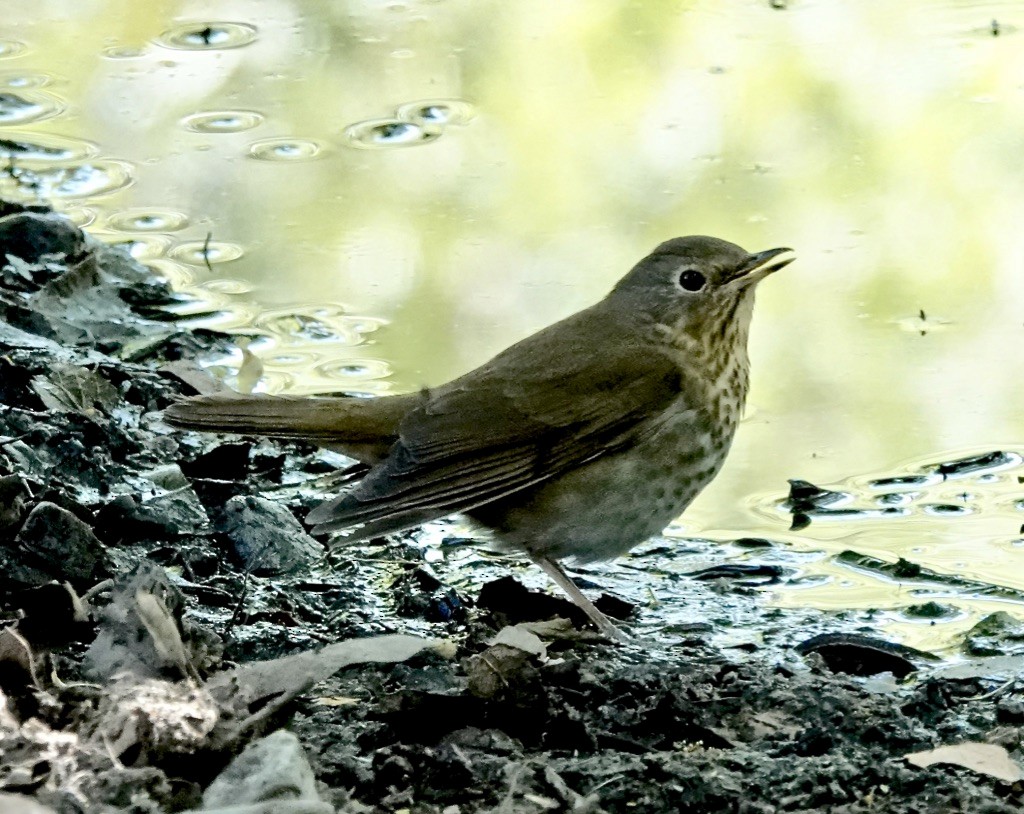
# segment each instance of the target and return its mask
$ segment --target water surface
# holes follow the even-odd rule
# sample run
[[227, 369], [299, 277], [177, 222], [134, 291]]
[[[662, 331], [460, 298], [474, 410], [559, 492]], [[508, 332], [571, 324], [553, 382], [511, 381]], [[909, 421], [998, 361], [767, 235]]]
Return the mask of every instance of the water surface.
[[1023, 590], [1016, 475], [970, 485], [972, 512], [825, 524], [789, 532], [789, 518], [771, 510], [794, 476], [837, 488], [981, 451], [1023, 448], [1021, 339], [1024, 328], [1024, 60], [1017, 4], [808, 0], [804, 2], [472, 2], [465, 0], [330, 3], [236, 2], [6, 0], [0, 31], [0, 193], [26, 198], [42, 195], [105, 240], [130, 244], [135, 254], [201, 300], [189, 309], [195, 323], [255, 335], [270, 391], [387, 393], [439, 383], [474, 366], [515, 340], [596, 299], [655, 243], [674, 235], [708, 232], [756, 249], [795, 246], [800, 260], [762, 287], [752, 336], [753, 402], [725, 471], [688, 512], [672, 535], [769, 537], [797, 556], [801, 578], [763, 589], [771, 602], [829, 609], [886, 609], [877, 619], [908, 642], [947, 647], [993, 605], [967, 593], [949, 598], [963, 613], [934, 625], [908, 620], [898, 610], [916, 601], [895, 584], [835, 563], [834, 554], [849, 548]]

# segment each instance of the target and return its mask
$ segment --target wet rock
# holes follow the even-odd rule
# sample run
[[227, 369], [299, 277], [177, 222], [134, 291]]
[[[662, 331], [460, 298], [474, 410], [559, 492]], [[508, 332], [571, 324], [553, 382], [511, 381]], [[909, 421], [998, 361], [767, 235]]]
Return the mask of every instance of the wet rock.
[[785, 569], [776, 565], [740, 563], [725, 563], [688, 573], [689, 577], [699, 580], [737, 579], [741, 585], [764, 585], [777, 584], [785, 573]]
[[1024, 623], [1007, 613], [1000, 611], [988, 615], [977, 622], [965, 635], [963, 649], [969, 656], [980, 657], [997, 656], [1005, 653], [1009, 650], [1019, 651], [1024, 643]]
[[[1024, 724], [1024, 700], [1017, 698], [1000, 698], [997, 703], [996, 708], [996, 720], [1000, 723], [1019, 727]], [[1019, 730], [1017, 736], [1018, 740], [1020, 736]]]
[[455, 589], [444, 585], [427, 567], [418, 567], [404, 571], [392, 584], [391, 588], [395, 599], [396, 612], [404, 616], [424, 619], [433, 622], [445, 622], [455, 619], [464, 619], [466, 614], [464, 602]]
[[932, 601], [920, 604], [910, 605], [904, 609], [904, 613], [908, 616], [923, 619], [935, 619], [948, 618], [952, 617], [956, 614], [956, 610], [951, 606]]
[[776, 545], [772, 541], [762, 538], [757, 538], [746, 537], [733, 540], [733, 545], [746, 549], [765, 549], [772, 548]]
[[849, 497], [844, 493], [831, 491], [817, 486], [809, 482], [799, 479], [789, 479], [790, 488], [788, 499], [792, 512], [806, 511], [811, 509], [828, 507]]
[[28, 504], [32, 497], [28, 485], [24, 479], [17, 475], [6, 475], [0, 478], [0, 536], [18, 527], [21, 523]]
[[900, 557], [892, 567], [891, 572], [892, 576], [897, 579], [916, 579], [922, 576], [923, 572], [922, 567], [918, 564]]
[[191, 486], [186, 487], [144, 499], [134, 494], [121, 494], [103, 506], [97, 513], [96, 522], [98, 528], [103, 529], [106, 538], [112, 542], [129, 542], [198, 533], [210, 524], [205, 510]]
[[902, 505], [883, 505], [878, 508], [859, 508], [840, 505], [852, 501], [852, 495], [848, 493], [830, 491], [803, 480], [791, 479], [789, 496], [783, 507], [790, 511], [793, 518], [790, 531], [805, 529], [814, 520], [858, 520], [905, 516], [910, 512], [909, 507]]
[[36, 263], [47, 255], [63, 255], [68, 258], [76, 258], [82, 253], [85, 243], [84, 233], [64, 217], [53, 213], [20, 212], [0, 218], [0, 264], [6, 262], [5, 257], [11, 255], [29, 263]]
[[996, 596], [1018, 602], [1024, 601], [1024, 592], [1003, 586], [996, 586], [980, 581], [968, 579], [949, 573], [941, 573], [923, 568], [920, 564], [901, 558], [895, 563], [887, 562], [876, 557], [849, 550], [844, 550], [834, 557], [837, 562], [882, 575], [887, 578], [897, 580], [908, 586], [912, 584], [933, 590], [935, 586], [940, 585], [946, 590], [952, 587], [965, 592], [978, 592], [991, 597]]
[[0, 697], [9, 696], [16, 698], [41, 688], [38, 676], [38, 662], [31, 645], [24, 636], [12, 627], [0, 628]]
[[1001, 451], [993, 451], [982, 455], [972, 456], [942, 463], [936, 467], [936, 472], [946, 479], [955, 479], [1001, 469], [1021, 460], [1014, 454]]
[[[468, 691], [477, 698], [489, 699], [503, 692], [515, 692], [521, 687], [537, 680], [538, 672], [535, 660], [545, 654], [539, 639], [533, 636], [540, 651], [518, 641], [496, 641], [481, 653], [473, 656], [466, 661], [467, 687]], [[502, 629], [505, 631], [515, 629], [511, 627]]]
[[[24, 365], [18, 364], [8, 358], [0, 357], [0, 403], [13, 407], [24, 409], [40, 409], [42, 405], [37, 395], [31, 388], [31, 382], [33, 375]], [[8, 344], [0, 339], [0, 350], [8, 350]]]
[[218, 444], [210, 448], [207, 440], [197, 441], [186, 436], [182, 446], [199, 445], [206, 450], [195, 457], [179, 457], [178, 462], [182, 471], [188, 479], [211, 519], [216, 523], [222, 523], [225, 506], [232, 498], [249, 494], [252, 490], [245, 484], [250, 472], [250, 455], [253, 444], [245, 442]]
[[31, 642], [38, 645], [50, 646], [79, 639], [90, 634], [92, 629], [88, 622], [88, 612], [81, 599], [69, 584], [48, 583], [22, 592], [12, 598], [12, 603], [22, 615], [18, 622], [18, 630]]
[[594, 602], [596, 608], [610, 618], [625, 621], [631, 619], [637, 611], [638, 606], [620, 597], [607, 593], [602, 593]]
[[245, 479], [249, 473], [250, 453], [253, 445], [247, 442], [221, 443], [190, 461], [182, 461], [179, 466], [187, 478], [236, 481]]
[[8, 469], [17, 471], [29, 477], [40, 480], [45, 478], [47, 471], [47, 466], [39, 454], [20, 438], [4, 445], [2, 449], [2, 455]]
[[17, 547], [25, 558], [12, 576], [20, 582], [34, 584], [53, 579], [80, 584], [90, 584], [102, 578], [108, 571], [106, 549], [87, 524], [67, 510], [48, 502], [41, 502], [30, 512], [16, 538]]
[[236, 496], [226, 503], [223, 530], [231, 541], [235, 552], [247, 569], [257, 575], [277, 575], [294, 573], [307, 568], [324, 554], [324, 548], [307, 533], [288, 509], [265, 498], [254, 496]]
[[513, 624], [520, 622], [548, 619], [558, 617], [571, 619], [575, 625], [580, 626], [587, 624], [587, 617], [575, 604], [566, 599], [535, 591], [530, 591], [513, 577], [509, 576], [488, 582], [481, 588], [477, 602], [478, 606], [488, 610]]
[[795, 649], [802, 655], [813, 653], [819, 655], [833, 672], [864, 676], [870, 676], [888, 672], [897, 678], [902, 678], [919, 669], [912, 659], [935, 661], [936, 657], [928, 653], [873, 637], [843, 633], [831, 633], [816, 636], [798, 645]]
[[[200, 328], [186, 331], [178, 330], [166, 336], [156, 338], [151, 342], [138, 345], [126, 358], [133, 361], [172, 362], [182, 361], [195, 371], [197, 367], [195, 360], [206, 353], [224, 354], [230, 352], [234, 345], [232, 336], [219, 331]], [[176, 378], [173, 365], [167, 372], [162, 365], [160, 371], [166, 375]], [[186, 388], [182, 395], [193, 395], [194, 391]]]

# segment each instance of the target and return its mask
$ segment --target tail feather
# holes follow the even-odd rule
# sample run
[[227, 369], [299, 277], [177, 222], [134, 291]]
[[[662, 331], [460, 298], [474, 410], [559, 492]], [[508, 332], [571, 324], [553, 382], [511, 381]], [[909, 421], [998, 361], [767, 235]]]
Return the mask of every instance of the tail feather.
[[415, 394], [367, 399], [348, 397], [308, 398], [222, 392], [185, 399], [167, 408], [163, 419], [169, 424], [179, 428], [211, 432], [222, 432], [304, 440], [337, 450], [365, 462], [372, 463], [383, 458], [398, 436], [398, 428], [402, 418], [416, 405], [419, 397]]

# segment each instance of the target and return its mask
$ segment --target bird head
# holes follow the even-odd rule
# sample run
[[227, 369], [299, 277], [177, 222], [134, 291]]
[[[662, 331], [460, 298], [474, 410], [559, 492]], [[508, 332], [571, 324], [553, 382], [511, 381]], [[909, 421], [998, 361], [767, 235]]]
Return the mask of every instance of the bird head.
[[[724, 340], [740, 338], [745, 339], [753, 301], [753, 293], [757, 283], [794, 260], [791, 249], [781, 248], [751, 253], [730, 242], [708, 236], [689, 236], [668, 240], [643, 259], [617, 284], [608, 297], [609, 301], [618, 300], [670, 330], [673, 335], [701, 340], [705, 344], [719, 336]], [[741, 332], [730, 330], [735, 325]]]

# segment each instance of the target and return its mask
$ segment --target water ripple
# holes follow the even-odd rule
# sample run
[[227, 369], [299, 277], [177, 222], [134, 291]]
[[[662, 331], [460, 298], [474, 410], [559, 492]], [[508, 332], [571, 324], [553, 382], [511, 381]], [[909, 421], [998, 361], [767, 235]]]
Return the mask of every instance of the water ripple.
[[251, 24], [231, 22], [219, 22], [197, 23], [193, 22], [184, 24], [164, 32], [156, 39], [156, 43], [169, 48], [189, 50], [206, 50], [236, 48], [245, 46], [255, 41], [258, 29]]

